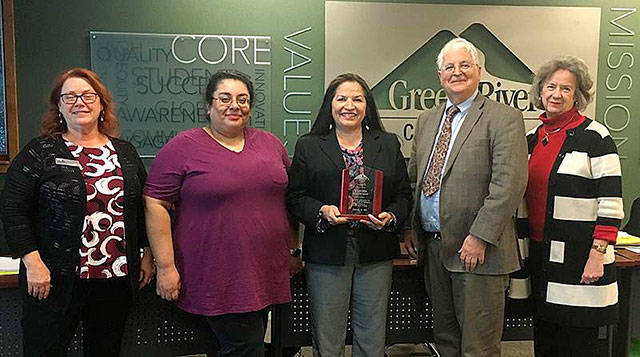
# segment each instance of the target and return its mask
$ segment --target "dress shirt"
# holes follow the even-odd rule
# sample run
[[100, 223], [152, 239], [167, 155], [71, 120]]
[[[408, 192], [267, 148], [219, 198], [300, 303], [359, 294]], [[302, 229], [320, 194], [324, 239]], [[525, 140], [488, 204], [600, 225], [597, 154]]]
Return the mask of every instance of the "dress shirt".
[[[420, 197], [420, 215], [422, 228], [426, 231], [431, 232], [440, 232], [439, 205], [439, 196], [440, 190], [438, 190], [431, 195], [427, 196], [421, 192]], [[459, 111], [454, 117], [452, 121], [451, 134], [451, 139], [448, 147], [444, 165], [445, 168], [452, 148], [458, 133], [475, 97], [479, 94], [477, 90], [473, 95], [463, 102], [457, 105]], [[440, 134], [448, 108], [454, 104], [448, 98], [440, 123], [438, 130], [438, 134], [433, 142], [436, 143]], [[431, 162], [431, 157], [434, 153], [435, 147], [434, 143], [428, 162]], [[427, 165], [424, 175], [428, 172], [429, 168]]]

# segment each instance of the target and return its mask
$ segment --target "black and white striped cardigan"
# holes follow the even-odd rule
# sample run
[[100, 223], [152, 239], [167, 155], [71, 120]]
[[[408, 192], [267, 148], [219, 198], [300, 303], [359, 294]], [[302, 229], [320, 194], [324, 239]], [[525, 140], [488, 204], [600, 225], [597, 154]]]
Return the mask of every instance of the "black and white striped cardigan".
[[[566, 130], [567, 136], [553, 165], [549, 179], [546, 217], [544, 231], [542, 268], [545, 272], [541, 286], [543, 299], [536, 301], [536, 317], [547, 321], [574, 326], [597, 326], [614, 323], [617, 318], [618, 289], [615, 277], [613, 245], [608, 246], [605, 256], [604, 276], [594, 283], [581, 285], [580, 281], [593, 241], [593, 233], [596, 225], [619, 226], [624, 215], [622, 202], [621, 169], [615, 144], [608, 131], [602, 124], [588, 118], [576, 128]], [[518, 210], [518, 232], [520, 249], [525, 268], [512, 275], [509, 303], [516, 307], [529, 299], [531, 292], [527, 270], [528, 247], [529, 243], [526, 204], [524, 199]], [[528, 149], [530, 155], [538, 140], [539, 126], [527, 133]]]

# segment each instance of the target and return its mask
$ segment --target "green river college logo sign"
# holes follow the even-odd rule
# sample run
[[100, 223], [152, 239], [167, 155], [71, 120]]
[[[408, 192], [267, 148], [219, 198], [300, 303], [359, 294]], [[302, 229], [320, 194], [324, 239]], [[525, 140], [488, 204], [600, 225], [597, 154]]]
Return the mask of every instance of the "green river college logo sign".
[[424, 111], [447, 101], [446, 94], [440, 85], [437, 73], [436, 59], [439, 51], [451, 39], [461, 37], [471, 41], [480, 51], [480, 64], [483, 68], [479, 89], [480, 94], [498, 102], [511, 106], [521, 111], [526, 119], [538, 119], [539, 112], [530, 102], [528, 93], [534, 74], [531, 69], [503, 44], [491, 31], [481, 24], [473, 23], [457, 36], [449, 30], [442, 30], [437, 33], [373, 87], [372, 91], [386, 129], [397, 134], [402, 140], [403, 151], [407, 156], [410, 151], [410, 142], [413, 138], [413, 127], [416, 117]]

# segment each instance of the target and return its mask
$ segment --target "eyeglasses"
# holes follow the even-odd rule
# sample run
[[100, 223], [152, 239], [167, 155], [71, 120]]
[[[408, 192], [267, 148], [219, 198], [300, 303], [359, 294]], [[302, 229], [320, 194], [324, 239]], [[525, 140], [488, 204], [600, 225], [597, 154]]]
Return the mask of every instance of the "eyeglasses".
[[453, 64], [448, 64], [443, 67], [441, 71], [448, 73], [453, 73], [455, 69], [456, 65], [463, 73], [469, 71], [472, 67], [477, 65], [473, 63], [463, 62], [462, 63], [455, 65]]
[[[231, 105], [232, 101], [233, 101], [233, 97], [226, 95], [220, 95], [217, 97], [212, 97], [213, 100], [218, 100], [221, 104], [226, 105]], [[249, 106], [250, 102], [249, 98], [250, 97], [242, 95], [244, 96], [239, 96], [235, 98], [236, 103], [240, 106]]]
[[60, 99], [61, 99], [63, 103], [73, 105], [77, 103], [78, 98], [79, 98], [86, 104], [91, 104], [95, 102], [99, 96], [97, 93], [94, 93], [89, 92], [78, 95], [67, 93], [61, 94]]

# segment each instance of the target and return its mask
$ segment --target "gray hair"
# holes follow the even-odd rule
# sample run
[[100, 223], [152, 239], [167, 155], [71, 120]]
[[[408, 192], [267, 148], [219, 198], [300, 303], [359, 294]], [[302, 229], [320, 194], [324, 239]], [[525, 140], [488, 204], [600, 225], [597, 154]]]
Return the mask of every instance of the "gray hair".
[[593, 93], [591, 90], [593, 86], [593, 81], [589, 74], [588, 67], [582, 59], [574, 56], [559, 56], [542, 65], [536, 74], [533, 80], [530, 91], [530, 99], [532, 103], [537, 109], [545, 110], [541, 99], [542, 88], [551, 75], [557, 71], [563, 69], [569, 71], [576, 77], [575, 106], [580, 111], [586, 108], [593, 98]]
[[443, 58], [445, 53], [452, 49], [457, 48], [462, 48], [466, 49], [471, 56], [474, 64], [480, 65], [479, 60], [479, 56], [477, 48], [473, 44], [467, 40], [463, 38], [454, 38], [445, 44], [438, 54], [437, 58], [437, 62], [438, 70], [442, 70], [443, 64]]

